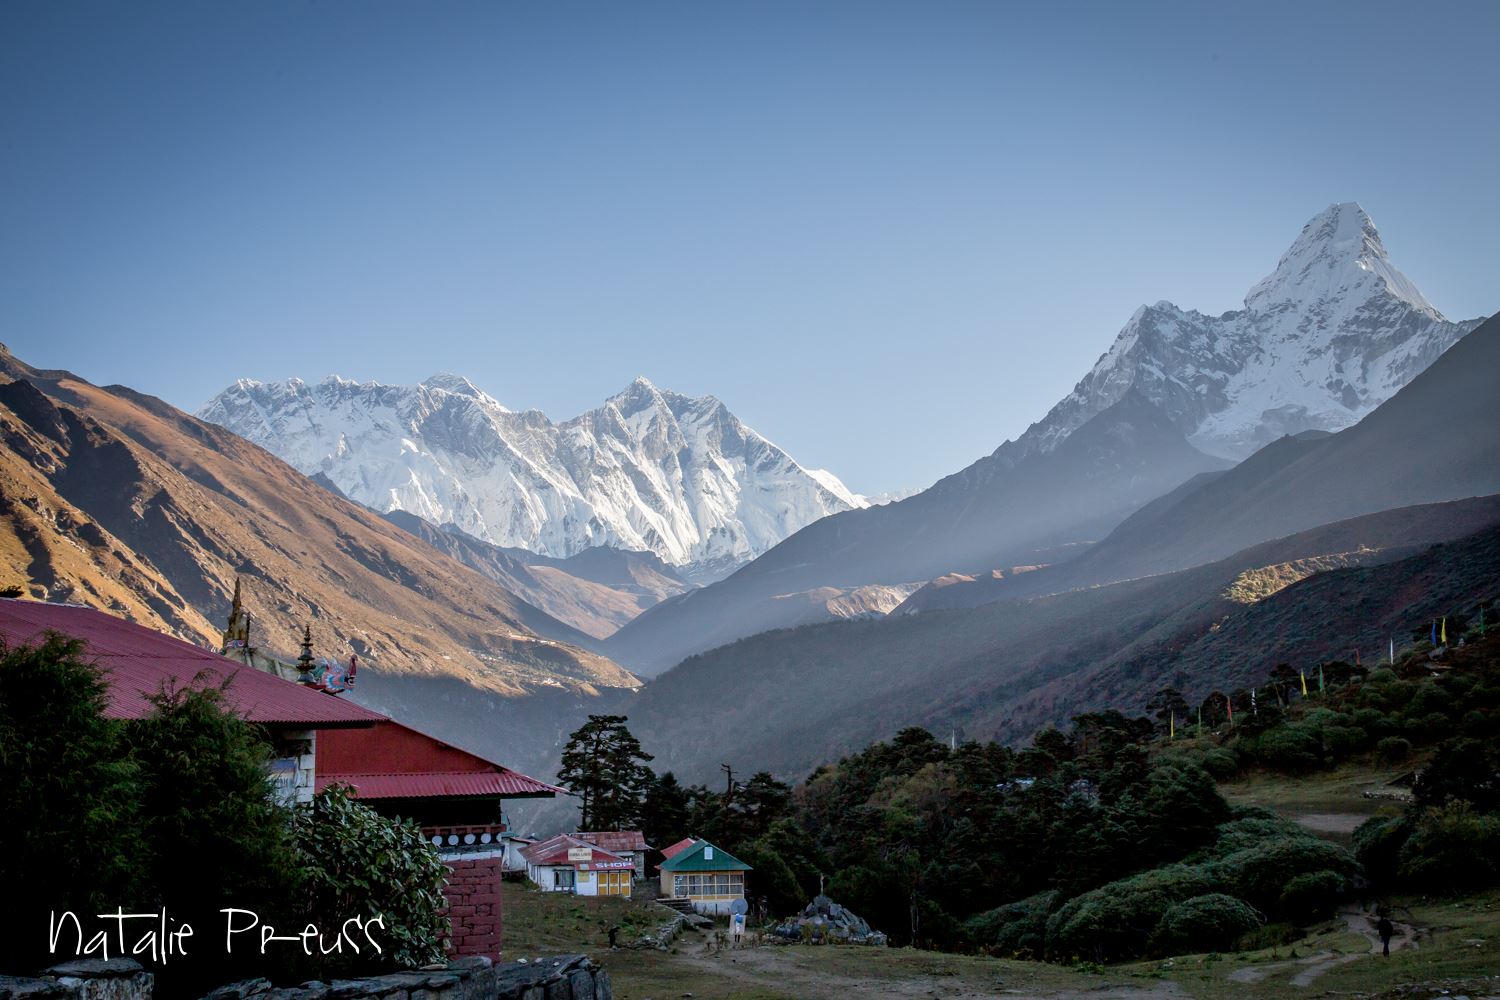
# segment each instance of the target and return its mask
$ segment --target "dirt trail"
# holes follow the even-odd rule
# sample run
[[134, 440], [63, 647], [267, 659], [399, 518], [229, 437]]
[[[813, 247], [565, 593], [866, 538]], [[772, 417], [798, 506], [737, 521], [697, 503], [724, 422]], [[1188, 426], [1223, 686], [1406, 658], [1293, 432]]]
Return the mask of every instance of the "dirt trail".
[[[1329, 951], [1323, 951], [1295, 960], [1257, 965], [1235, 970], [1228, 976], [1231, 981], [1250, 984], [1260, 982], [1277, 972], [1292, 968], [1302, 969], [1289, 980], [1293, 986], [1305, 987], [1325, 973], [1338, 966], [1372, 956], [1381, 956], [1382, 944], [1375, 928], [1377, 919], [1363, 911], [1351, 909], [1340, 913], [1348, 932], [1365, 937], [1370, 943], [1369, 951], [1362, 953], [1340, 954]], [[1390, 945], [1393, 952], [1406, 947], [1415, 947], [1415, 930], [1411, 925], [1392, 920], [1396, 933]]]
[[871, 965], [869, 974], [842, 972], [819, 965], [804, 965], [796, 946], [749, 947], [715, 954], [682, 955], [679, 960], [704, 974], [726, 978], [745, 985], [780, 992], [806, 1000], [848, 1000], [852, 997], [889, 998], [893, 1000], [988, 1000], [999, 996], [1019, 1000], [1181, 1000], [1185, 995], [1173, 982], [1159, 982], [1143, 988], [1107, 985], [1086, 989], [1011, 988], [1002, 979], [986, 984], [965, 981], [965, 977], [906, 969], [893, 969], [881, 963]]

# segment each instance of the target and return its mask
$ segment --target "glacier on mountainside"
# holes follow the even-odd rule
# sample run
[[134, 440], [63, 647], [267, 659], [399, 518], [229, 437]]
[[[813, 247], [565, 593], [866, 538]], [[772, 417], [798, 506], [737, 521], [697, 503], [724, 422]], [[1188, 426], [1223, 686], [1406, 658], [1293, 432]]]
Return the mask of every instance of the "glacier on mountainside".
[[538, 411], [514, 412], [461, 376], [442, 372], [413, 387], [329, 377], [320, 382], [240, 380], [210, 400], [199, 415], [263, 446], [308, 475], [321, 473], [349, 498], [380, 511], [402, 510], [488, 541], [562, 558], [601, 544], [652, 553], [700, 578], [723, 575], [819, 517], [866, 505], [828, 471], [807, 469], [742, 422], [714, 397], [691, 397], [659, 389], [642, 377], [594, 410], [557, 424]]

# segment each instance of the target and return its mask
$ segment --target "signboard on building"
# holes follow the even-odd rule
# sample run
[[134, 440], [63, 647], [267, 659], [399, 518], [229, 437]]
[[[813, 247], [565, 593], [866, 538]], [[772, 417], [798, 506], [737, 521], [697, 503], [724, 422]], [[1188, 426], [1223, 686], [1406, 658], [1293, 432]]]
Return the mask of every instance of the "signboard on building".
[[593, 854], [593, 849], [588, 847], [571, 847], [568, 851], [568, 861], [571, 863], [586, 863], [591, 861]]
[[624, 861], [603, 862], [595, 863], [582, 863], [578, 865], [580, 871], [585, 871], [592, 870], [596, 871], [617, 870], [629, 870], [634, 868], [633, 862], [626, 860]]

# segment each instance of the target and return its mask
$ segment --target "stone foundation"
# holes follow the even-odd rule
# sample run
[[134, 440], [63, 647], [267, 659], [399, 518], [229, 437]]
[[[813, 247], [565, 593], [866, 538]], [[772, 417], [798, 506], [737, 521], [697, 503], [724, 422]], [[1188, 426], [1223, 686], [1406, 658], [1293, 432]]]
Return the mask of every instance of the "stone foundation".
[[[486, 958], [477, 956], [455, 960], [444, 968], [403, 972], [358, 979], [308, 982], [293, 988], [276, 988], [267, 979], [251, 979], [223, 986], [207, 994], [204, 1000], [614, 1000], [609, 975], [585, 955], [560, 955], [494, 965]], [[38, 978], [0, 977], [0, 1000], [151, 1000], [155, 978], [132, 959], [113, 959], [106, 962], [83, 960], [54, 967]]]

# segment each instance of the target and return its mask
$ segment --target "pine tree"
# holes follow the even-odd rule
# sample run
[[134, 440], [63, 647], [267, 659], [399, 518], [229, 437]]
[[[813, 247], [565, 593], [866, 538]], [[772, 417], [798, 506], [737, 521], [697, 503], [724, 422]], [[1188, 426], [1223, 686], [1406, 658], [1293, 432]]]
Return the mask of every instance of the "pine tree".
[[689, 822], [691, 801], [689, 790], [682, 785], [672, 772], [668, 771], [653, 780], [646, 792], [643, 803], [641, 822], [641, 830], [647, 842], [660, 848], [673, 843], [692, 833]]
[[653, 772], [645, 764], [652, 759], [626, 727], [627, 716], [590, 715], [587, 722], [571, 735], [562, 755], [559, 779], [580, 802], [582, 830], [604, 830], [628, 828], [639, 822], [647, 789], [654, 780]]

